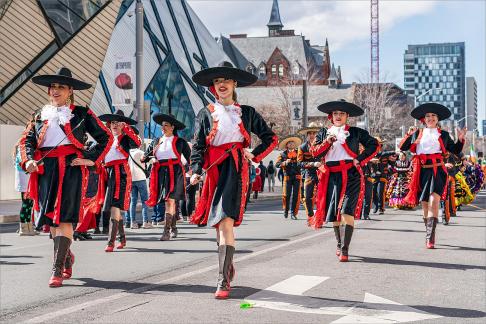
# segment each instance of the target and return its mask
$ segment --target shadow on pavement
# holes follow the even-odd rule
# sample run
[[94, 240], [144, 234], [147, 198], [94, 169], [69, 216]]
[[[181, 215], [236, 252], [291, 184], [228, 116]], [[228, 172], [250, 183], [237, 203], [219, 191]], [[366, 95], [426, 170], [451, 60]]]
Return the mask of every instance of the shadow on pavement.
[[[180, 284], [154, 284], [139, 282], [115, 281], [106, 281], [89, 278], [75, 278], [83, 283], [83, 285], [71, 285], [74, 287], [86, 287], [110, 289], [120, 289], [124, 292], [136, 294], [143, 294], [152, 292], [195, 293], [212, 294], [216, 291], [216, 286]], [[250, 287], [240, 286], [234, 286], [231, 291], [231, 299], [242, 299], [261, 290]], [[66, 280], [63, 284], [65, 286], [71, 286]]]
[[485, 248], [481, 248], [469, 247], [459, 246], [443, 244], [439, 244], [435, 246], [438, 247], [440, 249], [446, 249], [451, 248], [448, 250], [459, 250], [474, 251], [478, 251], [482, 252], [486, 251], [486, 249]]
[[353, 255], [357, 258], [360, 258], [360, 260], [350, 260], [350, 262], [358, 262], [378, 264], [405, 265], [403, 266], [419, 266], [426, 267], [443, 269], [464, 270], [486, 270], [486, 266], [475, 265], [453, 264], [449, 263], [429, 262], [412, 261], [395, 259], [389, 259], [368, 257]]
[[[169, 254], [180, 253], [215, 253], [216, 255], [217, 249], [217, 248], [209, 250], [204, 250], [182, 249], [160, 249], [146, 248], [132, 247], [128, 246], [121, 250], [115, 250], [118, 251], [113, 253], [123, 252], [121, 253], [143, 252], [153, 252]], [[237, 249], [236, 254], [245, 253], [251, 253], [255, 251], [250, 250], [238, 250]]]
[[362, 230], [381, 231], [391, 231], [398, 232], [415, 233], [425, 233], [425, 230], [418, 230], [404, 229], [400, 229], [382, 228], [371, 228], [367, 227], [365, 228], [358, 228], [358, 230]]

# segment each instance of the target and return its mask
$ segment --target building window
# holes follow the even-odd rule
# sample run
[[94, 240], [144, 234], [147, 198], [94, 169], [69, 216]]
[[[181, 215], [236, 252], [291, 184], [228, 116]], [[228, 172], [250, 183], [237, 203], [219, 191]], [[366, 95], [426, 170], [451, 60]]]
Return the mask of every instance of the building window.
[[284, 68], [283, 64], [280, 64], [278, 70], [279, 77], [283, 77], [284, 75]]
[[277, 68], [275, 64], [274, 63], [271, 67], [272, 76], [275, 76], [277, 73]]
[[259, 79], [265, 79], [266, 75], [266, 66], [262, 63], [259, 67]]
[[295, 63], [293, 68], [293, 72], [294, 76], [299, 76], [300, 74], [300, 69], [298, 65], [298, 63]]

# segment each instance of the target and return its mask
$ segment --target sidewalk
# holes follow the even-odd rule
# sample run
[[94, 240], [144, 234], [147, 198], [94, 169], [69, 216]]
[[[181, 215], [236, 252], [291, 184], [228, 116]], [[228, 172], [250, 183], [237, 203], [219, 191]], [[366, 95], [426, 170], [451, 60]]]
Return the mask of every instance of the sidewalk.
[[[2, 200], [0, 203], [0, 223], [12, 223], [19, 222], [19, 212], [22, 204], [21, 200]], [[268, 192], [268, 187], [266, 187], [264, 192], [259, 193], [257, 201], [264, 201], [276, 199], [281, 199], [282, 186], [275, 186], [275, 192]], [[139, 203], [136, 210], [141, 211], [141, 204]], [[251, 196], [251, 201], [254, 202], [253, 193]]]
[[0, 223], [6, 223], [19, 222], [19, 214], [22, 202], [21, 200], [4, 200], [0, 201]]

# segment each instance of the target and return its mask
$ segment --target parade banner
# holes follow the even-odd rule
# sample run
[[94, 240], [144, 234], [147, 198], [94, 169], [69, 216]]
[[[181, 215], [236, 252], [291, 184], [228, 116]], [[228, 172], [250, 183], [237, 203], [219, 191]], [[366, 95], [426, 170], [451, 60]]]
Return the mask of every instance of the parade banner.
[[121, 57], [115, 56], [114, 86], [112, 93], [112, 105], [117, 108], [128, 107], [133, 108], [134, 99], [134, 90], [133, 92], [135, 77], [133, 59], [133, 57]]
[[291, 112], [290, 110], [291, 118], [291, 126], [296, 127], [301, 127], [302, 123], [302, 118], [303, 118], [302, 114], [303, 108], [303, 99], [301, 98], [293, 98], [291, 104]]

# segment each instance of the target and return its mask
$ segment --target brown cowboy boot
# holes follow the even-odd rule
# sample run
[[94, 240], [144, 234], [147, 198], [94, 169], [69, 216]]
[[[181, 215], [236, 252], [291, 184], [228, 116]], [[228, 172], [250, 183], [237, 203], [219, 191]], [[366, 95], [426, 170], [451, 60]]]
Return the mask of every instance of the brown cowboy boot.
[[108, 243], [105, 249], [105, 252], [113, 252], [117, 234], [118, 230], [118, 228], [119, 222], [114, 219], [110, 219], [109, 231], [108, 236], [109, 238]]
[[235, 250], [235, 246], [225, 245], [220, 245], [218, 249], [219, 257], [219, 273], [218, 277], [217, 290], [215, 293], [215, 299], [227, 299], [231, 290], [230, 283], [232, 277], [231, 273], [234, 272], [233, 257]]
[[63, 272], [67, 254], [71, 244], [71, 240], [67, 237], [63, 236], [57, 236], [53, 239], [54, 241], [54, 248], [55, 252], [54, 255], [53, 268], [51, 277], [49, 281], [49, 287], [61, 287], [63, 280]]
[[334, 231], [337, 243], [336, 255], [339, 256], [341, 253], [341, 244], [342, 246], [341, 239], [340, 230], [340, 226], [333, 226]]
[[72, 276], [72, 268], [75, 261], [75, 257], [71, 250], [69, 248], [64, 267], [63, 276], [64, 279], [70, 279]]
[[172, 223], [172, 220], [174, 216], [168, 213], [166, 213], [165, 218], [164, 232], [160, 238], [160, 241], [166, 241], [170, 240], [170, 231]]
[[171, 223], [171, 238], [176, 238], [178, 234], [178, 230], [176, 225], [177, 221], [177, 216], [175, 215], [173, 215]]
[[120, 244], [117, 247], [117, 249], [123, 249], [126, 245], [126, 237], [124, 229], [123, 219], [122, 219], [118, 221], [118, 227]]

